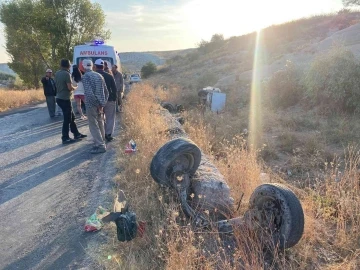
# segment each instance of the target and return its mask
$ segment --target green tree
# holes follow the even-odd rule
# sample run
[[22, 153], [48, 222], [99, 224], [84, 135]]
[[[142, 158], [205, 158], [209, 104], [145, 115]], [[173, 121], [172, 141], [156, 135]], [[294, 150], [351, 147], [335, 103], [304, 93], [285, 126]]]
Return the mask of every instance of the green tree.
[[292, 106], [296, 104], [303, 98], [304, 92], [304, 88], [300, 82], [301, 76], [295, 65], [288, 60], [284, 68], [274, 73], [269, 80], [266, 85], [266, 94], [269, 102], [276, 108], [280, 107], [285, 108]]
[[222, 43], [224, 41], [224, 37], [223, 34], [214, 34], [211, 39], [210, 42], [213, 43]]
[[209, 53], [220, 48], [224, 45], [225, 41], [224, 36], [221, 34], [214, 34], [211, 39], [210, 41], [201, 40], [197, 45], [200, 52], [207, 53]]
[[145, 64], [141, 69], [141, 75], [143, 78], [147, 78], [153, 74], [157, 71], [157, 67], [156, 66], [153, 62], [149, 62]]
[[44, 72], [45, 68], [57, 69], [61, 58], [65, 58], [72, 59], [73, 47], [97, 37], [107, 39], [110, 35], [109, 31], [104, 30], [105, 16], [99, 4], [94, 4], [89, 0], [79, 0], [75, 1], [67, 0], [13, 0], [4, 2], [0, 6], [0, 21], [5, 25], [6, 49], [11, 58], [11, 63], [8, 65], [17, 73], [27, 86], [38, 88], [40, 78]]

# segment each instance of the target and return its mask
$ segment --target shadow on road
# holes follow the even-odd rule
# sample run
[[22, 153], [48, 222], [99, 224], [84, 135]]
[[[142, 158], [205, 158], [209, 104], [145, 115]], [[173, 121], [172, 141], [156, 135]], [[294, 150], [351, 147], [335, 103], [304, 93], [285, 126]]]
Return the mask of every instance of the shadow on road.
[[[37, 128], [20, 132], [13, 134], [0, 137], [0, 154], [2, 154], [33, 143], [40, 141], [49, 137], [56, 136], [56, 134], [59, 138], [59, 144], [61, 144], [61, 137], [62, 121], [56, 121], [56, 122]], [[86, 119], [81, 121], [77, 121], [78, 129], [87, 125]], [[72, 135], [70, 132], [70, 136]]]
[[[8, 169], [15, 166], [22, 164], [37, 158], [43, 155], [44, 154], [48, 153], [59, 148], [64, 147], [60, 144], [50, 148], [47, 148], [34, 154], [22, 159], [18, 160], [17, 161], [2, 167], [0, 167], [0, 171], [3, 170]], [[1, 184], [0, 187], [1, 189]]]
[[[21, 258], [3, 268], [4, 270], [27, 269], [36, 269], [40, 267], [42, 269], [79, 269], [79, 266], [74, 265], [70, 268], [70, 265], [80, 257], [85, 257], [87, 253], [84, 247], [87, 247], [87, 243], [90, 238], [94, 237], [93, 233], [89, 234], [90, 233], [81, 232], [79, 227], [75, 225], [69, 227], [64, 231], [60, 233], [50, 242], [40, 246]], [[73, 243], [69, 246], [68, 238], [74, 237], [79, 238], [79, 233], [81, 236], [81, 241]], [[42, 265], [41, 264], [44, 258], [54, 258], [50, 264]], [[98, 264], [95, 269], [102, 269]]]
[[31, 170], [12, 178], [7, 180], [0, 185], [0, 205], [43, 183], [48, 180], [57, 176], [79, 165], [85, 161], [89, 159], [89, 155], [87, 147], [84, 149], [77, 149], [67, 154], [61, 156], [47, 163], [41, 165]]

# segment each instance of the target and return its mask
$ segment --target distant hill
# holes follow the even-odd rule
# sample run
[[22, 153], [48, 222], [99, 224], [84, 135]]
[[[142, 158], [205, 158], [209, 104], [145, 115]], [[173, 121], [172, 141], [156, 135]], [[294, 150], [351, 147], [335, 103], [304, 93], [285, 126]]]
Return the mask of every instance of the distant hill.
[[139, 71], [142, 67], [144, 65], [148, 62], [152, 62], [158, 66], [164, 64], [166, 60], [171, 58], [177, 55], [184, 55], [194, 49], [187, 49], [185, 50], [164, 51], [146, 52], [127, 52], [119, 53], [119, 58], [120, 56], [121, 63], [127, 70], [132, 71]]
[[157, 65], [162, 65], [165, 61], [159, 57], [155, 55], [150, 53], [132, 52], [127, 52], [123, 53], [119, 53], [120, 61], [121, 59], [121, 64], [131, 71], [136, 71], [140, 70], [142, 66], [148, 62], [152, 62]]
[[[294, 63], [299, 71], [303, 71], [307, 69], [316, 56], [328, 51], [333, 45], [342, 46], [353, 53], [356, 58], [360, 59], [360, 12], [339, 11], [339, 13], [305, 18], [278, 25], [270, 26], [262, 30], [259, 39], [261, 55], [261, 64], [257, 68], [258, 72], [256, 74], [258, 79], [268, 79], [276, 72], [284, 68], [288, 61]], [[254, 57], [256, 50], [257, 33], [253, 32], [245, 35], [233, 37], [225, 40], [214, 50], [194, 49], [185, 55], [173, 56], [164, 70], [167, 72], [158, 73], [155, 77], [156, 82], [186, 84], [189, 88], [196, 87], [200, 78], [211, 72], [218, 82], [212, 86], [223, 88], [235, 87], [240, 82], [250, 83], [254, 73], [253, 69]]]
[[9, 74], [12, 75], [16, 75], [14, 71], [10, 69], [6, 63], [0, 63], [0, 72], [3, 73]]

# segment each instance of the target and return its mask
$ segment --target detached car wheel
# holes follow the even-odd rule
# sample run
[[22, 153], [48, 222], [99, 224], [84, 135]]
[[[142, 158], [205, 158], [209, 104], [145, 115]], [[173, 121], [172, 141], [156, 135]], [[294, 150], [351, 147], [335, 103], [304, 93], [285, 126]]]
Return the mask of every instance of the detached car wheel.
[[167, 143], [160, 148], [155, 155], [152, 160], [150, 167], [150, 172], [153, 179], [158, 183], [165, 186], [171, 186], [171, 176], [176, 172], [181, 171], [182, 173], [186, 173], [192, 176], [196, 171], [200, 164], [201, 158], [201, 152], [199, 148], [195, 143], [190, 140], [183, 138], [177, 138]]
[[300, 202], [294, 193], [284, 185], [278, 184], [265, 184], [256, 188], [251, 196], [249, 210], [251, 212], [251, 216], [254, 222], [264, 230], [271, 234], [275, 245], [282, 249], [290, 248], [298, 243], [302, 236], [304, 229], [304, 213]]

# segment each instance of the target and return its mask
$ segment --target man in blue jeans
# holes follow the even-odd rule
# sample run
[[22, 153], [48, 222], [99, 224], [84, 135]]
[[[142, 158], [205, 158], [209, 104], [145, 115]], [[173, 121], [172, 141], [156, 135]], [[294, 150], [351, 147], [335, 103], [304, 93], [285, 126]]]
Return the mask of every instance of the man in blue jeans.
[[[72, 92], [77, 88], [71, 84], [70, 65], [71, 67], [70, 61], [66, 59], [61, 59], [61, 70], [57, 71], [55, 75], [55, 81], [57, 90], [56, 101], [63, 113], [64, 121], [63, 119], [62, 136], [62, 144], [68, 144], [73, 143], [80, 139], [87, 137], [87, 135], [81, 134], [78, 130], [77, 126], [75, 122], [75, 116], [72, 108], [71, 99]], [[69, 129], [74, 134], [74, 139], [69, 138]]]

